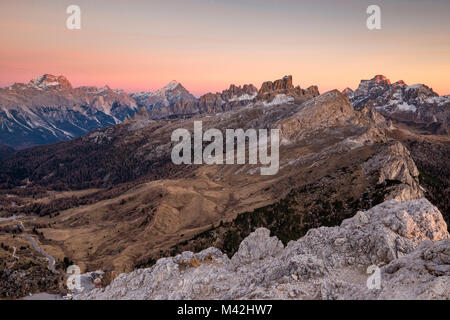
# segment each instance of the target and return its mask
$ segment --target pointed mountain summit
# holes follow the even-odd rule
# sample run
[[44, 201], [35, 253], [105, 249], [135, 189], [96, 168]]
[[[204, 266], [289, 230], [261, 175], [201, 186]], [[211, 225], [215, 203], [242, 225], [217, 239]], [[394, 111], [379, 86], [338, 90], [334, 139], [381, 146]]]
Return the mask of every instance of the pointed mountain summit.
[[400, 80], [396, 82], [391, 86], [398, 87], [404, 87], [408, 85], [402, 80]]
[[253, 100], [256, 96], [258, 92], [258, 89], [252, 84], [245, 84], [243, 87], [232, 84], [233, 85], [230, 85], [229, 89], [222, 91], [221, 97], [225, 99], [224, 100], [233, 102], [234, 101], [244, 101]]
[[343, 94], [349, 97], [349, 98], [353, 97], [354, 93], [354, 91], [350, 88], [349, 87], [345, 88], [342, 92], [342, 94]]

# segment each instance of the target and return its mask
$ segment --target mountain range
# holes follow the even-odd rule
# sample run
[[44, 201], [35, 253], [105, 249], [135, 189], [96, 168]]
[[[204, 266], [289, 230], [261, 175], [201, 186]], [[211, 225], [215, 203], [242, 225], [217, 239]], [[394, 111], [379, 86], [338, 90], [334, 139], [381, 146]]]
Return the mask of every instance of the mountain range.
[[[308, 277], [317, 265], [341, 260], [343, 264], [330, 266], [329, 273], [324, 269], [325, 285], [335, 287], [334, 271], [351, 267], [352, 275], [372, 262], [403, 263], [402, 255], [413, 255], [404, 258], [420, 262], [417, 257], [425, 247], [417, 247], [421, 240], [437, 241], [449, 236], [443, 232], [450, 220], [448, 201], [450, 142], [447, 135], [422, 134], [418, 131], [436, 126], [418, 127], [401, 118], [405, 111], [385, 113], [374, 103], [393, 87], [380, 77], [364, 83], [356, 95], [335, 90], [320, 94], [316, 86], [303, 89], [294, 85], [291, 75], [272, 81], [267, 81], [258, 89], [251, 85], [233, 86], [219, 93], [205, 95], [196, 100], [187, 95], [181, 99], [185, 88], [174, 82], [156, 95], [165, 99], [151, 102], [151, 93], [141, 93], [132, 106], [122, 107], [130, 115], [122, 118], [106, 107], [101, 112], [119, 123], [94, 130], [66, 141], [15, 151], [8, 147], [0, 148], [3, 157], [0, 163], [0, 214], [7, 219], [23, 219], [21, 224], [0, 220], [0, 240], [8, 248], [26, 248], [17, 252], [20, 262], [9, 267], [15, 260], [10, 249], [0, 249], [0, 296], [23, 296], [35, 288], [52, 291], [59, 279], [48, 270], [48, 261], [26, 247], [24, 240], [11, 234], [31, 234], [56, 260], [55, 268], [61, 271], [74, 262], [84, 271], [104, 270], [106, 284], [117, 278], [119, 284], [122, 272], [133, 272], [129, 277], [134, 284], [135, 269], [151, 267], [150, 273], [169, 262], [172, 267], [191, 271], [191, 259], [175, 266], [166, 258], [189, 251], [196, 252], [215, 247], [228, 257], [251, 255], [247, 262], [239, 261], [236, 267], [248, 270], [241, 277], [252, 279], [250, 273], [265, 274], [263, 266], [273, 269], [270, 274], [279, 280], [275, 268], [284, 274], [293, 270]], [[280, 129], [280, 170], [275, 176], [261, 176], [259, 164], [209, 165], [174, 165], [171, 160], [171, 152], [175, 144], [170, 138], [174, 130], [183, 128], [193, 132], [194, 121], [202, 121], [204, 130], [217, 129], [223, 133], [228, 129]], [[46, 81], [34, 81], [25, 88], [43, 96], [72, 97], [74, 89], [61, 78], [50, 79]], [[269, 241], [278, 243], [272, 261], [252, 257], [260, 251], [240, 250], [255, 237], [265, 243]], [[282, 256], [282, 247], [295, 240], [310, 254], [308, 259], [295, 264], [296, 255], [288, 248]], [[344, 296], [324, 289], [308, 291], [332, 298]], [[108, 89], [107, 97], [117, 95], [130, 103], [131, 95]], [[417, 109], [407, 110], [414, 118], [420, 108], [440, 109], [418, 104]], [[428, 248], [447, 250], [447, 243], [432, 245]], [[202, 255], [197, 257], [201, 263], [213, 262]], [[268, 230], [280, 240], [268, 240]], [[223, 257], [224, 268], [231, 267], [230, 261]], [[296, 290], [309, 290], [291, 282]], [[404, 92], [404, 99], [417, 99]], [[17, 288], [17, 282], [30, 284]], [[375, 207], [371, 214], [360, 214]], [[245, 269], [249, 262], [256, 268]], [[344, 221], [355, 216], [354, 223]], [[441, 268], [441, 260], [432, 267]], [[243, 298], [252, 292], [242, 291]], [[106, 292], [115, 297], [116, 290]], [[437, 209], [427, 202], [424, 197], [428, 198]], [[423, 271], [418, 267], [415, 277]], [[442, 237], [431, 236], [437, 231]], [[263, 279], [259, 284], [272, 283]], [[410, 204], [395, 205], [404, 201]]]
[[72, 139], [96, 129], [110, 126], [120, 123], [136, 114], [140, 108], [145, 110], [152, 119], [158, 119], [184, 117], [190, 117], [196, 114], [222, 112], [245, 106], [257, 99], [267, 99], [269, 104], [276, 97], [264, 96], [265, 92], [275, 86], [280, 94], [290, 93], [290, 97], [281, 96], [277, 99], [290, 99], [307, 94], [318, 94], [317, 86], [307, 90], [303, 90], [292, 85], [292, 77], [288, 77], [276, 83], [266, 82], [262, 87], [260, 91], [252, 85], [237, 86], [231, 85], [229, 89], [217, 94], [208, 93], [197, 99], [180, 84], [174, 80], [164, 87], [154, 92], [144, 92], [128, 94], [121, 90], [114, 90], [106, 86], [102, 88], [92, 87], [85, 87], [73, 88], [69, 81], [63, 76], [55, 76], [46, 74], [25, 84], [17, 83], [9, 87], [0, 89], [0, 145], [6, 145], [18, 149]]
[[[197, 99], [177, 81], [173, 81], [164, 87], [154, 92], [143, 92], [127, 94], [122, 90], [114, 90], [106, 86], [102, 88], [92, 87], [84, 87], [74, 88], [65, 77], [46, 74], [25, 84], [17, 83], [9, 87], [0, 89], [0, 144], [18, 149], [72, 139], [96, 129], [115, 125], [135, 115], [142, 107], [152, 119], [182, 118], [191, 117], [197, 114], [214, 114], [248, 106], [255, 102], [263, 101], [267, 104], [292, 101], [306, 95], [316, 96], [320, 93], [315, 85], [306, 89], [293, 86], [291, 75], [274, 82], [266, 81], [259, 90], [252, 84], [241, 86], [232, 85], [227, 89], [219, 93], [208, 93]], [[386, 77], [379, 75], [370, 80], [363, 80], [358, 88], [354, 91], [348, 88], [343, 91], [357, 110], [366, 105], [375, 107], [377, 111], [391, 120], [413, 126], [426, 132], [442, 134], [448, 133], [450, 96], [439, 97], [431, 88], [421, 84], [410, 86], [401, 81], [392, 84]]]

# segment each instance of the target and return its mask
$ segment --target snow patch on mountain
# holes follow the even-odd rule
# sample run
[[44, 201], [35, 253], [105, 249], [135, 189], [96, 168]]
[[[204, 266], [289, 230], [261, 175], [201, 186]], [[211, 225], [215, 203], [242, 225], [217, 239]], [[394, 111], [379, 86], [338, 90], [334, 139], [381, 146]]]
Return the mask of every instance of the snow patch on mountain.
[[179, 84], [177, 81], [172, 81], [165, 86], [155, 91], [152, 95], [154, 97], [161, 97], [161, 98], [166, 100], [167, 102], [167, 96], [169, 92], [175, 90]]
[[439, 106], [443, 106], [447, 104], [450, 104], [450, 97], [448, 94], [447, 96], [431, 97], [426, 99], [426, 102], [432, 104], [436, 104]]
[[252, 95], [248, 94], [246, 94], [239, 96], [234, 96], [230, 99], [227, 101], [231, 102], [240, 101], [245, 101], [254, 100], [257, 96], [257, 92]]
[[277, 94], [273, 100], [269, 102], [268, 101], [264, 101], [263, 104], [265, 106], [272, 106], [277, 105], [286, 104], [294, 102], [294, 98], [285, 94]]
[[136, 100], [137, 99], [146, 99], [152, 96], [153, 93], [149, 91], [145, 91], [141, 92], [131, 93], [130, 96], [131, 97]]
[[417, 108], [416, 107], [405, 102], [400, 103], [402, 104], [397, 104], [397, 108], [401, 111], [405, 111], [416, 112], [417, 110]]

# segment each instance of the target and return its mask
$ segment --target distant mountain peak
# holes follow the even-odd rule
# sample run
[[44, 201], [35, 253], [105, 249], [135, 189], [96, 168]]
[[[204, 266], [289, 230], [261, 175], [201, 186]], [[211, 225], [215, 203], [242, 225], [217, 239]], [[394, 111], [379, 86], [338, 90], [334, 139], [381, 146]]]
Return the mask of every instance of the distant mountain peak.
[[380, 74], [381, 75], [376, 75], [372, 80], [376, 82], [377, 83], [388, 83], [390, 85], [391, 83], [389, 79], [385, 76]]
[[159, 89], [154, 92], [154, 95], [157, 95], [161, 93], [165, 94], [166, 92], [175, 90], [178, 86], [180, 86], [184, 88], [178, 81], [174, 80], [173, 80], [167, 84], [163, 87]]
[[450, 97], [444, 96], [440, 96], [429, 87], [423, 84], [408, 85], [402, 80], [396, 82], [392, 84], [389, 79], [382, 75], [378, 75], [370, 80], [362, 80], [359, 86], [352, 94], [346, 93], [354, 107], [359, 110], [366, 106], [373, 106], [377, 111], [388, 119], [403, 122], [409, 125], [413, 124], [417, 127], [423, 128], [427, 132], [442, 134], [448, 134], [448, 106], [450, 106]]
[[72, 85], [71, 84], [66, 77], [59, 75], [61, 76], [56, 76], [49, 74], [45, 74], [43, 75], [30, 81], [29, 86], [33, 87], [37, 89], [72, 89]]
[[181, 87], [184, 89], [184, 87], [178, 81], [174, 80], [173, 80], [163, 87], [157, 90], [152, 94], [155, 95], [165, 95], [167, 91], [168, 92], [175, 90], [176, 88], [180, 86]]
[[173, 80], [172, 81], [168, 83], [165, 87], [168, 88], [175, 88], [181, 83], [177, 82], [179, 81]]
[[345, 96], [352, 97], [354, 93], [354, 92], [351, 88], [348, 87], [346, 88], [342, 91], [342, 94], [347, 95]]
[[273, 81], [267, 81], [263, 83], [258, 93], [258, 100], [260, 101], [264, 100], [269, 103], [278, 95], [282, 95], [280, 97], [286, 96], [294, 99], [306, 95], [319, 96], [318, 88], [315, 86], [310, 87], [305, 90], [302, 89], [298, 86], [294, 87], [293, 82], [293, 78], [290, 74], [280, 79]]
[[402, 80], [400, 80], [396, 82], [392, 85], [395, 87], [404, 87], [408, 85]]
[[197, 100], [181, 83], [175, 80], [173, 80], [163, 87], [153, 92], [144, 92], [134, 93], [130, 95], [136, 102], [139, 107], [144, 107], [150, 110], [156, 108], [167, 107], [178, 103], [193, 102]]

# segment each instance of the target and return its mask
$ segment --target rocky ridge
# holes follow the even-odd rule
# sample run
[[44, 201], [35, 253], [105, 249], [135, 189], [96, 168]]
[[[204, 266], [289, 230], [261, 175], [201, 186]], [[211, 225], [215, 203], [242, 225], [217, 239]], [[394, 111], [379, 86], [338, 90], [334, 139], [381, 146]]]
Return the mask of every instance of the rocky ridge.
[[[323, 227], [311, 230], [301, 239], [289, 242], [286, 247], [275, 237], [270, 237], [269, 230], [262, 228], [255, 231], [240, 244], [239, 250], [231, 259], [213, 247], [199, 253], [185, 252], [175, 257], [161, 259], [151, 268], [137, 270], [128, 274], [121, 274], [108, 287], [76, 295], [75, 299], [238, 299], [450, 299], [450, 237], [440, 211], [424, 199], [410, 201], [399, 202], [392, 199], [364, 212], [360, 211], [352, 218], [345, 220], [339, 227]], [[380, 268], [380, 288], [369, 288], [367, 269], [371, 266]]]

